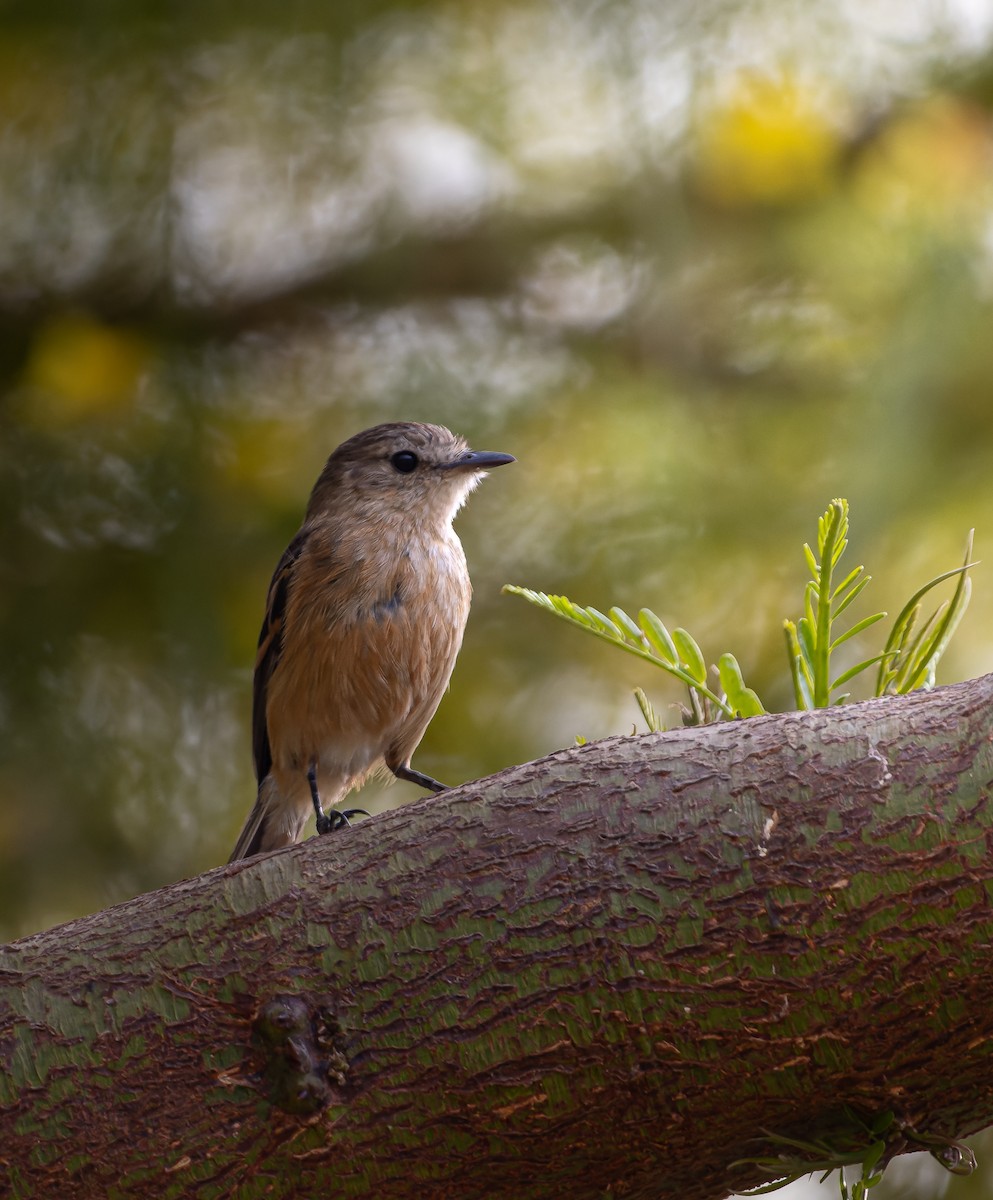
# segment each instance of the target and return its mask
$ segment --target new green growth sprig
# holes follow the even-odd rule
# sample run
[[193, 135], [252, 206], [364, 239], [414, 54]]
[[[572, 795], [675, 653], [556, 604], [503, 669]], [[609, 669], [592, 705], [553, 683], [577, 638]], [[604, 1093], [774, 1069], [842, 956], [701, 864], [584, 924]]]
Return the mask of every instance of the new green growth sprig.
[[857, 598], [872, 579], [858, 566], [835, 585], [838, 565], [848, 543], [848, 506], [845, 500], [835, 500], [818, 522], [818, 558], [806, 542], [802, 550], [813, 578], [806, 585], [804, 597], [804, 615], [796, 623], [786, 619], [784, 626], [795, 695], [798, 709], [814, 709], [843, 701], [847, 695], [832, 701], [832, 692], [879, 660], [883, 654], [861, 662], [846, 671], [835, 680], [831, 680], [831, 660], [833, 652], [844, 643], [884, 618], [886, 613], [878, 612], [864, 618], [843, 632], [835, 634], [834, 623]]
[[[917, 1130], [888, 1111], [869, 1116], [858, 1113], [848, 1105], [843, 1105], [840, 1124], [829, 1137], [811, 1141], [766, 1132], [764, 1140], [777, 1148], [777, 1153], [739, 1160], [730, 1165], [758, 1167], [773, 1181], [744, 1191], [743, 1196], [753, 1197], [776, 1192], [809, 1175], [820, 1173], [819, 1183], [823, 1183], [837, 1170], [840, 1200], [867, 1200], [867, 1192], [881, 1181], [887, 1163], [894, 1154], [907, 1149], [927, 1150], [944, 1169], [953, 1175], [968, 1176], [976, 1170], [977, 1162], [972, 1150], [961, 1141]], [[860, 1168], [858, 1178], [848, 1182], [845, 1171], [854, 1167]]]
[[[884, 611], [871, 614], [842, 632], [836, 632], [835, 622], [872, 580], [859, 565], [837, 584], [838, 565], [848, 543], [848, 506], [846, 500], [834, 500], [818, 523], [817, 556], [806, 543], [803, 550], [812, 578], [805, 587], [804, 614], [796, 623], [786, 619], [784, 628], [797, 708], [807, 710], [841, 703], [849, 698], [848, 693], [835, 696], [835, 692], [872, 665], [879, 664], [874, 695], [899, 694], [933, 685], [936, 667], [967, 605], [971, 593], [970, 566], [973, 532], [968, 533], [964, 565], [937, 576], [918, 590], [901, 610], [881, 653], [857, 663], [832, 680], [831, 656], [842, 645], [886, 617]], [[924, 596], [937, 585], [956, 575], [959, 580], [951, 601], [935, 610], [915, 635]]]
[[[848, 543], [848, 503], [836, 498], [818, 522], [817, 552], [804, 544], [804, 555], [811, 574], [804, 593], [804, 614], [798, 621], [785, 620], [784, 627], [792, 681], [798, 709], [814, 709], [844, 702], [849, 695], [838, 690], [873, 665], [879, 664], [874, 695], [901, 694], [933, 685], [936, 668], [967, 606], [971, 591], [972, 530], [968, 537], [963, 565], [936, 576], [917, 591], [900, 612], [881, 651], [834, 676], [835, 652], [887, 616], [880, 611], [842, 630], [837, 621], [865, 589], [871, 578], [860, 565], [842, 576], [839, 566]], [[682, 627], [671, 632], [651, 609], [641, 608], [635, 620], [616, 605], [606, 614], [593, 607], [583, 607], [564, 597], [506, 584], [503, 591], [519, 596], [579, 628], [666, 671], [686, 687], [689, 701], [683, 723], [693, 724], [758, 715], [766, 711], [757, 693], [746, 685], [734, 654], [723, 653], [709, 672], [698, 642]], [[959, 578], [952, 598], [920, 622], [923, 598], [936, 586], [953, 577]], [[649, 730], [664, 728], [647, 696], [640, 687], [634, 692]]]

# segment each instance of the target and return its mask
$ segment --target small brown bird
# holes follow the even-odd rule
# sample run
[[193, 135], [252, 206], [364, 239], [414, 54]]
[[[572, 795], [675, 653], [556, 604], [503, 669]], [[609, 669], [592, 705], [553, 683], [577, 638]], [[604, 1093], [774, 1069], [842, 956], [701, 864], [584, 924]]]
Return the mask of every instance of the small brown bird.
[[410, 767], [411, 758], [448, 685], [468, 617], [471, 589], [463, 548], [452, 526], [454, 516], [487, 469], [516, 461], [510, 454], [470, 451], [465, 441], [441, 426], [417, 423], [380, 424], [347, 440], [332, 453], [314, 487], [302, 526], [279, 561], [269, 588], [254, 673], [253, 748], [258, 794], [229, 862], [297, 842], [313, 807], [320, 834], [341, 827], [357, 810], [324, 812], [323, 803], [336, 804], [382, 763], [397, 777], [438, 792], [445, 786]]

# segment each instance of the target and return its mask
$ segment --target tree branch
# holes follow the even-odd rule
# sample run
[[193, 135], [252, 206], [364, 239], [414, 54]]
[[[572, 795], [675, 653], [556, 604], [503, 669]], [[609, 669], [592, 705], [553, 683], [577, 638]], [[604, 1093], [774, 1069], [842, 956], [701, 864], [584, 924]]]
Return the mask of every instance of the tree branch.
[[765, 1178], [733, 1162], [771, 1151], [762, 1130], [811, 1138], [844, 1128], [844, 1104], [870, 1116], [891, 1109], [903, 1134], [961, 1135], [993, 1122], [992, 676], [930, 693], [663, 734], [616, 738], [554, 755], [274, 855], [222, 868], [0, 949], [0, 1188], [14, 1197], [478, 1197], [717, 1197]]

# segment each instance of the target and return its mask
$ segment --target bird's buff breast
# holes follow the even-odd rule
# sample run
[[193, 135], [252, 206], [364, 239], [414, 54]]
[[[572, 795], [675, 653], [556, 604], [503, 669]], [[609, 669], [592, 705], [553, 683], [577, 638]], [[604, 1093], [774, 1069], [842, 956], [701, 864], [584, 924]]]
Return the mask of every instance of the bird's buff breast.
[[444, 692], [453, 669], [467, 619], [471, 591], [462, 547], [451, 530], [451, 538], [413, 539], [398, 547], [380, 543], [335, 571], [317, 547], [302, 559], [286, 611], [283, 652], [269, 685], [266, 711], [277, 770], [300, 771], [317, 758], [320, 774], [328, 778], [365, 776], [385, 755], [404, 761], [419, 741]]

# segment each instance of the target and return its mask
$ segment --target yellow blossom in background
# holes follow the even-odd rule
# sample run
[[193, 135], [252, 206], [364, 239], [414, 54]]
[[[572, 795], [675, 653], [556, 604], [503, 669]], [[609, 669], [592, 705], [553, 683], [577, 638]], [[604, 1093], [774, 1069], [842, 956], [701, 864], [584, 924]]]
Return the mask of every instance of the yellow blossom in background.
[[33, 343], [22, 379], [32, 393], [25, 412], [26, 419], [38, 428], [59, 428], [83, 418], [117, 411], [130, 403], [139, 380], [150, 365], [153, 353], [149, 340], [130, 330], [108, 325], [83, 312], [67, 312], [50, 317], [40, 328]]
[[775, 78], [741, 75], [732, 86], [729, 97], [704, 113], [698, 126], [694, 174], [696, 185], [706, 199], [725, 206], [780, 205], [811, 199], [829, 189], [840, 148], [839, 130], [826, 118], [827, 107], [821, 94], [789, 77]]

